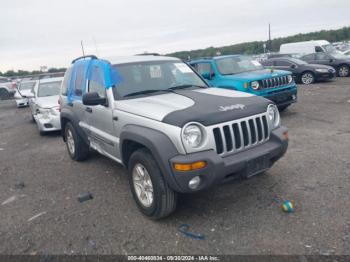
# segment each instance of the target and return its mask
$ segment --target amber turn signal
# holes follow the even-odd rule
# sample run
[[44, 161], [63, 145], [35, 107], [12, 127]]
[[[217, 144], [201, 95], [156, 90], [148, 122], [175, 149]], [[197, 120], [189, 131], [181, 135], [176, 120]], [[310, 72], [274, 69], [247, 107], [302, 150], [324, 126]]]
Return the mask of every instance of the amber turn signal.
[[246, 81], [244, 84], [244, 88], [248, 89], [246, 88], [248, 88], [248, 83]]
[[207, 165], [208, 164], [204, 161], [199, 161], [197, 162], [185, 164], [179, 163], [174, 163], [174, 169], [178, 171], [189, 171], [201, 169], [206, 167]]
[[283, 133], [283, 136], [285, 140], [289, 140], [289, 136], [288, 131], [287, 131]]

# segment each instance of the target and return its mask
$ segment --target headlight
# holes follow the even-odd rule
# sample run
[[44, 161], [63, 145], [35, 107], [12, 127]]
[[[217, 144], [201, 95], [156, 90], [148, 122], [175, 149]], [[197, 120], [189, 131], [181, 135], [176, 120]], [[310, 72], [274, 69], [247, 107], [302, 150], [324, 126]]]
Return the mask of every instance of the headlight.
[[328, 69], [325, 69], [321, 68], [319, 69], [315, 69], [316, 72], [323, 73], [328, 73]]
[[50, 109], [50, 113], [53, 115], [57, 116], [59, 112], [58, 109], [58, 107], [54, 107]]
[[292, 83], [293, 79], [292, 75], [288, 75], [288, 83]]
[[202, 130], [200, 126], [195, 124], [190, 124], [184, 128], [182, 134], [182, 138], [185, 145], [192, 148], [196, 148], [200, 146], [203, 140], [203, 134]]
[[276, 105], [270, 104], [267, 109], [268, 117], [269, 122], [270, 122], [272, 127], [275, 128], [279, 127], [280, 125], [280, 116], [279, 111]]
[[255, 81], [251, 82], [251, 87], [255, 90], [257, 90], [259, 87], [259, 82], [258, 81]]

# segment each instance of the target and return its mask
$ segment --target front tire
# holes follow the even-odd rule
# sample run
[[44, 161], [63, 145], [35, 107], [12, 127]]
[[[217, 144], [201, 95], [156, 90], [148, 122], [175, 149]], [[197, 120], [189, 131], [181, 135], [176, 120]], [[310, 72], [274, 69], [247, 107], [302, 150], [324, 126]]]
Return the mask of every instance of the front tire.
[[311, 84], [315, 82], [315, 77], [313, 73], [311, 72], [305, 72], [301, 75], [300, 79], [301, 83], [307, 85]]
[[338, 68], [338, 72], [337, 72], [339, 77], [348, 77], [350, 74], [350, 70], [349, 66], [345, 65], [343, 65]]
[[151, 153], [147, 149], [143, 148], [135, 151], [130, 158], [128, 168], [128, 172], [129, 182], [133, 197], [140, 211], [145, 215], [153, 219], [158, 219], [163, 218], [171, 214], [175, 210], [177, 201], [177, 194], [168, 185], [164, 179], [160, 169]]
[[68, 122], [65, 127], [65, 139], [68, 152], [71, 158], [76, 161], [81, 161], [85, 160], [88, 156], [89, 152], [89, 147], [84, 141], [77, 133], [73, 126], [70, 122]]
[[278, 108], [280, 112], [282, 112], [286, 110], [289, 106], [290, 105], [287, 105], [283, 106], [279, 106]]

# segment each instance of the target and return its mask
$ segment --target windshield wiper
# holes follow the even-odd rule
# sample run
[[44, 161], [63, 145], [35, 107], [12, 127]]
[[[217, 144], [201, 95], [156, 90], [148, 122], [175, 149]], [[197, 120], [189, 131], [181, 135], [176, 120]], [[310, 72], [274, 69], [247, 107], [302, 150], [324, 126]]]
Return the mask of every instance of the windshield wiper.
[[191, 87], [206, 88], [208, 87], [206, 86], [194, 85], [186, 84], [184, 85], [180, 85], [171, 87], [167, 90], [174, 90], [185, 89]]
[[130, 93], [126, 95], [123, 96], [126, 97], [139, 95], [152, 93], [165, 91], [163, 90], [144, 90], [142, 91], [141, 91]]

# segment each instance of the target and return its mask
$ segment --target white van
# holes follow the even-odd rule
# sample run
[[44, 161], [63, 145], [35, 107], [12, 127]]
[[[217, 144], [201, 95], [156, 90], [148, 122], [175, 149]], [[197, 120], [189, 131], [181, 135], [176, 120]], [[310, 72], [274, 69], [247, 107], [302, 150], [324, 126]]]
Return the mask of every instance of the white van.
[[299, 42], [283, 44], [280, 47], [280, 53], [283, 54], [307, 54], [319, 52], [325, 52], [332, 53], [336, 51], [335, 47], [331, 45], [328, 41], [324, 40], [314, 40], [310, 41]]

